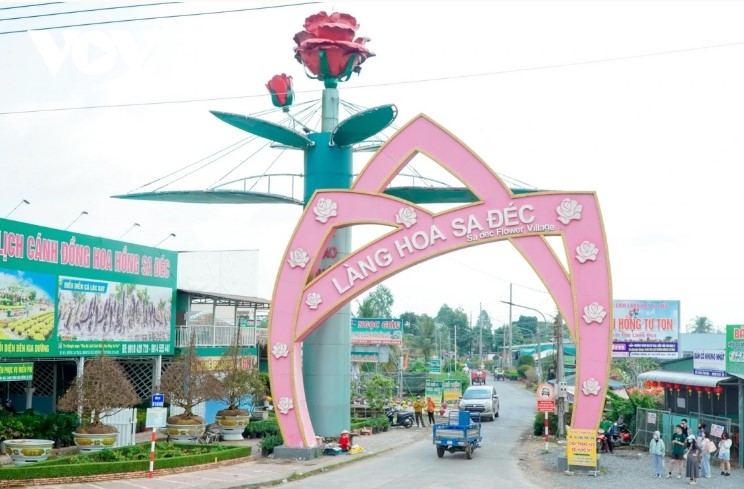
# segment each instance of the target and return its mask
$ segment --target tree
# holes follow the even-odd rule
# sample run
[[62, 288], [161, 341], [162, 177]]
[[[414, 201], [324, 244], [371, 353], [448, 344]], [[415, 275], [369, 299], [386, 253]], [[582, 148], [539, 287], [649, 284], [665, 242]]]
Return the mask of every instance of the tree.
[[359, 308], [357, 312], [357, 317], [362, 317], [373, 318], [378, 317], [388, 318], [392, 317], [392, 306], [394, 302], [394, 298], [389, 288], [384, 285], [379, 285], [367, 296], [363, 299], [361, 303], [358, 302]]
[[439, 310], [435, 319], [435, 323], [440, 323], [444, 325], [449, 336], [454, 343], [455, 335], [455, 329], [457, 329], [457, 348], [458, 352], [465, 353], [470, 352], [471, 329], [469, 323], [467, 315], [461, 307], [453, 309], [445, 303]]
[[691, 322], [687, 324], [687, 333], [700, 334], [714, 333], [718, 331], [714, 326], [712, 322], [705, 316], [696, 316]]
[[433, 356], [436, 351], [436, 325], [433, 318], [425, 314], [419, 318], [415, 327], [409, 327], [410, 333], [407, 337], [409, 347], [426, 361]]
[[245, 357], [241, 354], [240, 335], [240, 328], [236, 328], [235, 339], [222, 356], [219, 367], [224, 374], [221, 380], [222, 390], [221, 398], [228, 406], [216, 414], [220, 416], [245, 416], [249, 414], [246, 410], [240, 408], [247, 398], [251, 398], [252, 411], [256, 405], [267, 393], [267, 387], [263, 376], [256, 366], [246, 369], [243, 361]]
[[165, 395], [168, 402], [172, 405], [179, 406], [185, 411], [181, 414], [172, 416], [166, 421], [170, 424], [184, 424], [199, 425], [204, 423], [204, 419], [193, 414], [193, 408], [200, 403], [209, 400], [220, 398], [223, 392], [222, 385], [209, 368], [206, 362], [200, 361], [196, 354], [194, 335], [192, 335], [191, 343], [188, 349], [181, 353], [162, 375], [160, 389]]
[[77, 378], [74, 383], [58, 401], [57, 406], [58, 410], [75, 412], [81, 407], [83, 412], [82, 420], [83, 426], [77, 429], [78, 433], [98, 434], [117, 433], [117, 428], [102, 423], [101, 418], [107, 414], [112, 414], [140, 403], [141, 401], [121, 365], [112, 357], [102, 354], [89, 360], [85, 364], [82, 376]]
[[371, 375], [364, 384], [364, 393], [371, 410], [375, 413], [380, 413], [393, 394], [393, 390], [395, 386], [395, 382], [391, 379], [381, 374], [376, 373]]

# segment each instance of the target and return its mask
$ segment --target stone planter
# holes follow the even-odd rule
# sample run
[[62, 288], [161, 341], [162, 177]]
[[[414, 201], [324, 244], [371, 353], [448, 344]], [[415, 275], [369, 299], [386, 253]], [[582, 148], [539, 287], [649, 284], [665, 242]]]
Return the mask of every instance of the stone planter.
[[268, 414], [269, 414], [267, 410], [256, 410], [251, 413], [250, 418], [253, 421], [259, 421], [268, 419]]
[[11, 458], [15, 465], [23, 465], [32, 464], [41, 461], [46, 460], [51, 453], [55, 442], [51, 440], [35, 439], [15, 439], [4, 441], [6, 452]]
[[246, 427], [252, 418], [246, 415], [247, 416], [216, 416], [215, 419], [220, 428], [223, 439], [229, 441], [238, 441], [243, 440], [243, 433]]
[[174, 424], [166, 424], [166, 432], [170, 440], [174, 443], [196, 443], [198, 438], [202, 436], [206, 429], [206, 424], [201, 424], [196, 425]]
[[109, 448], [113, 448], [116, 445], [118, 433], [105, 433], [99, 434], [79, 433], [73, 432], [73, 438], [74, 442], [79, 448], [81, 453], [87, 453], [99, 451]]

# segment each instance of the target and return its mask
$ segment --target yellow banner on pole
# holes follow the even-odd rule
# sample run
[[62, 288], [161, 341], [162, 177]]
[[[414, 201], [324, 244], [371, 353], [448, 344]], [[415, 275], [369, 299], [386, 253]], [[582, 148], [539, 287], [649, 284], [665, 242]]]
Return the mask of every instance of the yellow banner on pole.
[[569, 466], [576, 466], [597, 467], [597, 454], [596, 445], [597, 433], [595, 430], [583, 429], [573, 429], [569, 428], [567, 435], [567, 462]]

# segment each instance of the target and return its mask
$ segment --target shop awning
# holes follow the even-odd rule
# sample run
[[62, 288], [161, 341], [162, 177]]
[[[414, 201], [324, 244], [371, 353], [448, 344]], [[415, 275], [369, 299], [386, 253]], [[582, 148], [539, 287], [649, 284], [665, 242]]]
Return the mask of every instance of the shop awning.
[[657, 370], [641, 373], [638, 377], [639, 381], [644, 382], [648, 380], [653, 381], [675, 383], [685, 385], [708, 387], [716, 387], [718, 383], [730, 380], [732, 377], [715, 377], [700, 375], [691, 373]]

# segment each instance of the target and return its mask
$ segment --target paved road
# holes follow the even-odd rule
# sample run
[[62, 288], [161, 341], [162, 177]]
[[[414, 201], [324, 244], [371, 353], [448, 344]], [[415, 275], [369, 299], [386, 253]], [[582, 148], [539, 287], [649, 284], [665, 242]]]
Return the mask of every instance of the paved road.
[[335, 487], [352, 487], [356, 489], [386, 488], [392, 489], [457, 487], [467, 480], [467, 487], [492, 487], [496, 484], [503, 487], [538, 488], [524, 478], [517, 464], [517, 457], [520, 452], [517, 445], [524, 430], [533, 424], [535, 406], [535, 397], [523, 389], [522, 384], [490, 381], [497, 389], [501, 402], [500, 417], [493, 422], [484, 422], [482, 428], [483, 438], [482, 447], [476, 450], [472, 460], [467, 460], [463, 452], [447, 453], [439, 460], [430, 437], [416, 441], [409, 446], [355, 463], [346, 465], [332, 471], [303, 480], [289, 483], [284, 486], [307, 489]]

